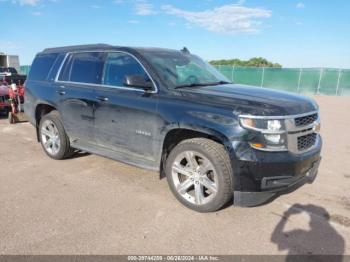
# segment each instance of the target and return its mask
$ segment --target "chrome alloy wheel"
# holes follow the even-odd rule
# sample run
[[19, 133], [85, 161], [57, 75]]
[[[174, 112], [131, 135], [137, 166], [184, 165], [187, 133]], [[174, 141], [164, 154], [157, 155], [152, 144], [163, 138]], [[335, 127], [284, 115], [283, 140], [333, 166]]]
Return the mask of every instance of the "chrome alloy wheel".
[[45, 120], [42, 125], [41, 130], [41, 140], [44, 147], [47, 152], [51, 155], [56, 155], [60, 150], [60, 141], [59, 132], [56, 126], [53, 121], [49, 120]]
[[205, 204], [209, 202], [214, 198], [216, 194], [218, 189], [217, 184], [217, 175], [213, 165], [207, 158], [198, 152], [192, 151], [185, 151], [177, 156], [172, 166], [172, 177], [175, 187], [177, 191], [184, 199], [193, 204], [200, 205]]

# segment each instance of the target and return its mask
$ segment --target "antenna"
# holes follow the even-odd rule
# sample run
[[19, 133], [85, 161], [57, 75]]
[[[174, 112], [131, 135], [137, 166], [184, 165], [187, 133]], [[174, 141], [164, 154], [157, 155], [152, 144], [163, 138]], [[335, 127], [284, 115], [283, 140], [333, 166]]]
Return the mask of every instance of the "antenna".
[[186, 48], [188, 47], [184, 47], [181, 49], [181, 53], [182, 52], [186, 54], [190, 54], [190, 51]]

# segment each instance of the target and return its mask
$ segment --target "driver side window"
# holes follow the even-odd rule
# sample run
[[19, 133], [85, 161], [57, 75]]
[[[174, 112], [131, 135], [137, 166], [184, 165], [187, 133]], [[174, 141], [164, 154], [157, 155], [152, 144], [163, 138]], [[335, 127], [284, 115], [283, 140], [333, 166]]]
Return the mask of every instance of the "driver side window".
[[102, 83], [104, 85], [120, 87], [125, 87], [125, 82], [126, 76], [135, 75], [143, 76], [146, 80], [148, 77], [148, 75], [136, 59], [131, 56], [131, 55], [123, 53], [108, 53], [106, 58]]

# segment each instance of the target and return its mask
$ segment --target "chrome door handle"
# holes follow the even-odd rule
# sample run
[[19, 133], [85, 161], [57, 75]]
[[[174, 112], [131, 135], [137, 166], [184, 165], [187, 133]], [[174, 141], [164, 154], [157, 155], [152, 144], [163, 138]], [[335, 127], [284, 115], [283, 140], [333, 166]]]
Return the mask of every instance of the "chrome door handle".
[[105, 102], [109, 100], [107, 97], [97, 96], [99, 97], [95, 97], [100, 101]]
[[56, 92], [60, 95], [65, 95], [67, 93], [65, 91], [59, 90], [57, 91]]

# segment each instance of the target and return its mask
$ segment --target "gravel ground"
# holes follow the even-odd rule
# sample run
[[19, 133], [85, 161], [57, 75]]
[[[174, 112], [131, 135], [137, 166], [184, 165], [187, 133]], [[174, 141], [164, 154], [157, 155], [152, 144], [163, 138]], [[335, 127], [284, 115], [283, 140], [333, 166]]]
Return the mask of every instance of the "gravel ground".
[[350, 119], [350, 97], [324, 97], [316, 97], [321, 109], [322, 125], [322, 133], [324, 141], [323, 156], [318, 177], [312, 185], [306, 185], [291, 194], [282, 196], [270, 204], [254, 208], [245, 208], [229, 207], [216, 213], [200, 214], [187, 209], [177, 202], [170, 192], [165, 180], [159, 180], [157, 174], [93, 155], [82, 155], [73, 159], [61, 161], [54, 161], [47, 157], [42, 150], [40, 144], [36, 143], [34, 128], [27, 123], [8, 125], [6, 118], [0, 120], [0, 158], [2, 165], [0, 171], [0, 254], [218, 254], [350, 254], [350, 248], [347, 244], [350, 240]]

